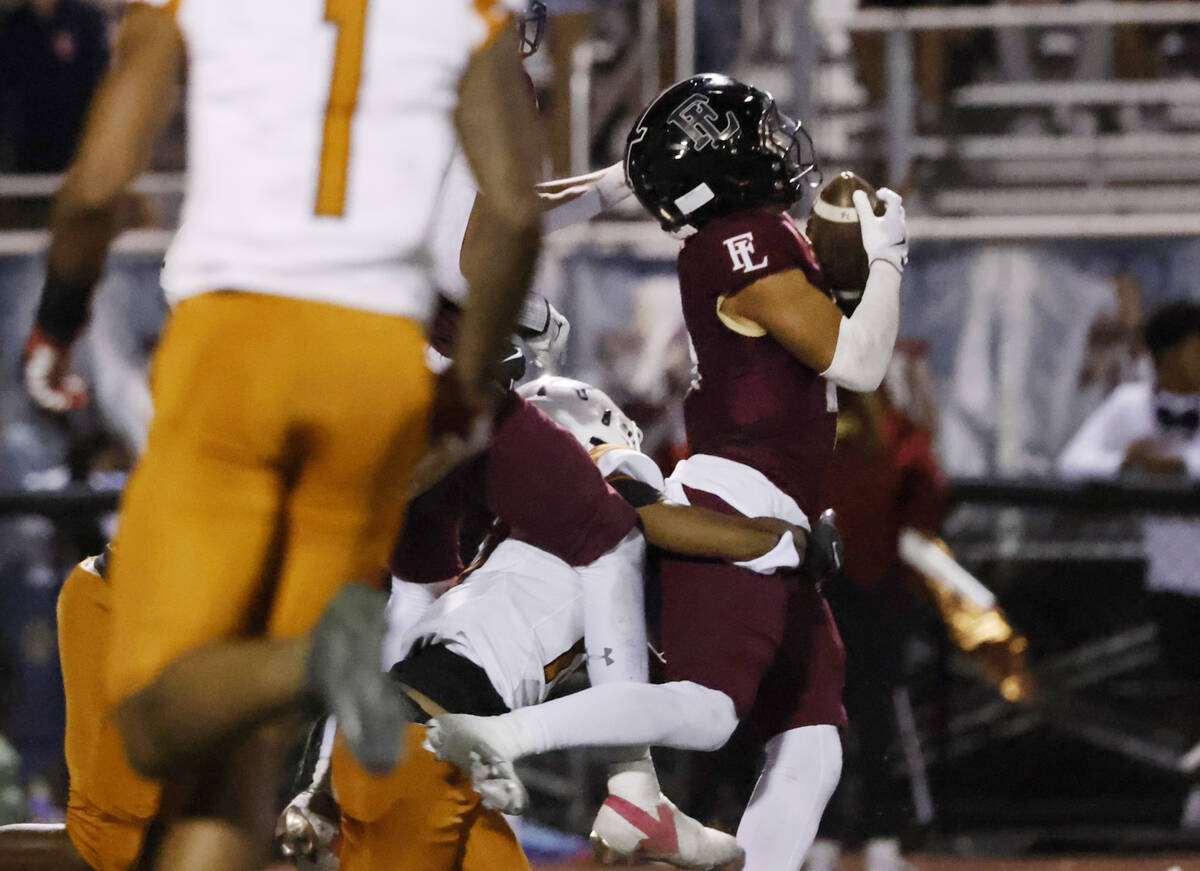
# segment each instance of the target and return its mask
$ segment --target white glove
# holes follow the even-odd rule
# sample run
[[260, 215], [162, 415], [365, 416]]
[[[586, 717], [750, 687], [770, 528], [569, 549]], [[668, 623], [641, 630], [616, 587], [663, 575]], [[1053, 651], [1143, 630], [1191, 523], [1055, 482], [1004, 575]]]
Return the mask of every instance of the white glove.
[[879, 260], [885, 261], [902, 273], [908, 258], [908, 248], [906, 232], [905, 213], [901, 197], [890, 189], [880, 188], [877, 192], [878, 198], [885, 203], [885, 213], [877, 217], [872, 211], [867, 194], [859, 189], [854, 192], [853, 201], [859, 217], [863, 244], [870, 265]]
[[541, 368], [545, 368], [547, 363], [560, 357], [566, 345], [570, 330], [570, 324], [567, 318], [559, 312], [547, 301], [547, 320], [545, 328], [538, 334], [525, 340], [526, 345], [533, 354], [536, 364]]
[[36, 326], [27, 339], [24, 351], [24, 380], [28, 393], [38, 406], [48, 411], [64, 412], [82, 407], [88, 401], [88, 390], [83, 380], [70, 369], [70, 348], [64, 346]]
[[618, 161], [602, 171], [595, 183], [595, 188], [600, 200], [602, 207], [606, 210], [620, 203], [633, 194], [632, 190], [627, 181], [623, 161]]
[[[299, 865], [306, 860], [308, 867], [319, 869], [336, 869], [338, 864], [335, 852], [335, 843], [339, 835], [339, 823], [314, 809], [311, 805], [316, 794], [311, 790], [306, 790], [294, 798], [281, 814], [277, 822], [275, 834], [283, 856], [293, 860]], [[336, 805], [326, 792], [323, 797], [336, 811]]]

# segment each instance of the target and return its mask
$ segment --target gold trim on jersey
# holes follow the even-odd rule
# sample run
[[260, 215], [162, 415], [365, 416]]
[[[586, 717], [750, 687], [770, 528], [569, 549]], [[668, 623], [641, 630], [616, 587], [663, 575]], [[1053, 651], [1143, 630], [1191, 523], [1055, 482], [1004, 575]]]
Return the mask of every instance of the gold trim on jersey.
[[605, 454], [613, 450], [631, 450], [628, 446], [606, 443], [591, 447], [588, 452], [590, 457], [594, 463], [598, 463], [601, 457]]
[[486, 30], [486, 36], [479, 46], [481, 48], [491, 43], [510, 23], [512, 19], [511, 11], [499, 0], [473, 0], [474, 11], [483, 19]]
[[580, 639], [573, 646], [556, 657], [544, 666], [544, 680], [548, 687], [561, 677], [565, 678], [568, 668], [571, 672], [582, 663], [577, 661], [585, 651], [584, 640]]
[[750, 319], [725, 312], [723, 307], [727, 299], [726, 295], [720, 295], [717, 300], [716, 311], [717, 316], [724, 325], [732, 331], [740, 335], [752, 338], [757, 338], [767, 335], [767, 330], [757, 323]]
[[325, 0], [325, 20], [336, 25], [337, 33], [329, 94], [325, 113], [315, 208], [315, 215], [339, 217], [344, 214], [351, 147], [352, 120], [357, 108], [363, 61], [367, 0]]

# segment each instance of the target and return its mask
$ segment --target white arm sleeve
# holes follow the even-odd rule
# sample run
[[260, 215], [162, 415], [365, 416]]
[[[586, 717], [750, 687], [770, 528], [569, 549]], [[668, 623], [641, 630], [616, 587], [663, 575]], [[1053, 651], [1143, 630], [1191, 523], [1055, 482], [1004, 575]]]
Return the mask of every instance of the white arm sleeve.
[[578, 568], [583, 596], [584, 631], [588, 673], [593, 686], [616, 682], [645, 683], [648, 679], [647, 640], [643, 592], [644, 576], [645, 542], [639, 530], [633, 530], [615, 548], [588, 565]]
[[[632, 192], [625, 182], [623, 163], [618, 162], [591, 177], [580, 177], [580, 186], [583, 192], [547, 210], [544, 214], [543, 228], [545, 233], [551, 233], [568, 226], [588, 221], [627, 198]], [[574, 191], [570, 188], [558, 196], [569, 195]]]
[[834, 355], [830, 365], [821, 375], [847, 389], [858, 392], [874, 391], [881, 384], [890, 362], [899, 326], [899, 296], [901, 280], [901, 272], [887, 260], [877, 260], [872, 263], [861, 301], [851, 317], [842, 317]]

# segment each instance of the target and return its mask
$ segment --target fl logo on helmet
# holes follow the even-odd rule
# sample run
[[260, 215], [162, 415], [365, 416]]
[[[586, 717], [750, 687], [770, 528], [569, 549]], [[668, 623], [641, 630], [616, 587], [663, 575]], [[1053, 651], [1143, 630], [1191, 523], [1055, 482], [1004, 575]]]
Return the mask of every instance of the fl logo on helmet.
[[740, 125], [737, 118], [732, 111], [727, 111], [725, 117], [725, 127], [723, 131], [717, 124], [721, 119], [719, 113], [713, 109], [707, 97], [702, 94], [694, 94], [674, 109], [667, 118], [668, 122], [677, 126], [688, 136], [698, 151], [729, 140], [739, 133]]

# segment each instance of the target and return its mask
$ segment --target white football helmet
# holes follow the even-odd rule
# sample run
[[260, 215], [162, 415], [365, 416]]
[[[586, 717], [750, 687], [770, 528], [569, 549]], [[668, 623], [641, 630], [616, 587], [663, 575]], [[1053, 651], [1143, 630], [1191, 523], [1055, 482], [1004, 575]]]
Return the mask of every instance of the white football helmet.
[[640, 451], [642, 436], [640, 429], [602, 390], [584, 382], [559, 376], [545, 375], [520, 386], [516, 391], [523, 397], [572, 434], [587, 450], [601, 444], [622, 445]]

